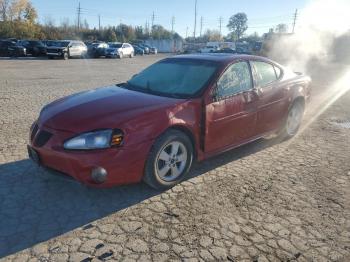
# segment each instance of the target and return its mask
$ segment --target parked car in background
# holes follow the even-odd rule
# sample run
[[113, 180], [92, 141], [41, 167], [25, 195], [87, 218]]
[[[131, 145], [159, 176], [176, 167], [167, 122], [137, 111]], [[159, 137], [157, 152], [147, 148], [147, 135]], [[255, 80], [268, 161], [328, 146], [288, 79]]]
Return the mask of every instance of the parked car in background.
[[70, 58], [77, 57], [82, 58], [86, 57], [87, 53], [87, 48], [85, 44], [81, 41], [69, 40], [63, 40], [61, 41], [51, 41], [48, 43], [47, 50], [47, 55], [49, 59], [53, 59], [57, 57], [62, 58], [66, 60]]
[[170, 188], [186, 178], [192, 165], [196, 160], [200, 161], [277, 132], [282, 138], [287, 139], [296, 135], [302, 122], [306, 105], [311, 93], [311, 79], [306, 75], [294, 73], [288, 69], [266, 58], [246, 55], [200, 54], [198, 55], [184, 55], [167, 58], [152, 65], [125, 83], [88, 91], [64, 98], [45, 106], [31, 128], [30, 135], [29, 156], [39, 164], [69, 175], [79, 181], [90, 186], [104, 187], [144, 181], [152, 187], [159, 189]]
[[200, 49], [199, 52], [202, 53], [212, 53], [217, 51], [220, 50], [220, 47], [218, 42], [208, 42], [205, 47]]
[[142, 57], [145, 53], [144, 49], [143, 49], [140, 47], [136, 45], [132, 45], [134, 49], [135, 53], [135, 55], [142, 55]]
[[223, 48], [221, 49], [220, 49], [214, 52], [215, 53], [224, 53], [237, 54], [237, 51], [235, 49], [229, 48]]
[[31, 54], [31, 55], [36, 57], [39, 56], [46, 56], [47, 54], [47, 47], [41, 41], [29, 40], [20, 40], [17, 42], [17, 46], [18, 45], [25, 47], [27, 51], [27, 54]]
[[98, 58], [106, 55], [106, 52], [109, 47], [109, 46], [107, 43], [103, 42], [92, 42], [94, 43], [90, 43], [87, 45], [88, 51], [88, 55], [89, 57]]
[[16, 44], [18, 43], [8, 40], [0, 40], [0, 56], [13, 57], [19, 57], [26, 56], [27, 52], [25, 47], [18, 45]]
[[150, 54], [150, 49], [146, 46], [141, 43], [139, 43], [135, 45], [137, 46], [144, 50], [144, 52], [146, 55]]
[[237, 46], [236, 49], [236, 53], [238, 54], [242, 54], [251, 55], [252, 53], [249, 49], [248, 47], [244, 46]]
[[123, 43], [113, 42], [112, 43], [108, 43], [109, 47], [106, 51], [106, 57], [111, 58], [122, 58], [127, 57], [131, 58], [134, 57], [135, 53], [134, 49], [131, 44], [127, 43]]
[[152, 54], [157, 54], [158, 52], [157, 48], [156, 47], [152, 47], [148, 45], [144, 44], [144, 46], [148, 48], [151, 55]]

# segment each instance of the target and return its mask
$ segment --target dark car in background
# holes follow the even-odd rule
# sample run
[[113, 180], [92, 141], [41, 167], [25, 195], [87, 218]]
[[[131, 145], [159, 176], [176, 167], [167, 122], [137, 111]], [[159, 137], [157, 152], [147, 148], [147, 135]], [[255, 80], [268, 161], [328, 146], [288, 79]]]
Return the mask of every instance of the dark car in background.
[[109, 47], [109, 46], [107, 43], [103, 42], [93, 42], [88, 44], [87, 45], [88, 50], [87, 52], [89, 57], [97, 58], [102, 57], [106, 55], [106, 52]]
[[69, 40], [64, 40], [60, 41], [51, 41], [47, 43], [47, 55], [49, 59], [54, 59], [55, 57], [62, 58], [66, 60], [70, 58], [77, 57], [82, 58], [86, 57], [87, 53], [87, 48], [85, 44], [81, 41]]
[[152, 54], [157, 54], [158, 53], [158, 49], [155, 47], [153, 47], [145, 44], [143, 45], [149, 49], [149, 53]]
[[146, 46], [140, 43], [136, 43], [138, 44], [133, 44], [144, 50], [144, 54], [148, 54], [146, 55], [150, 54], [150, 49]]
[[15, 42], [8, 40], [0, 40], [0, 56], [11, 57], [19, 57], [26, 56], [27, 52], [25, 47], [19, 45]]
[[47, 54], [47, 48], [45, 44], [44, 46], [44, 43], [40, 41], [30, 40], [19, 40], [17, 43], [17, 45], [25, 47], [27, 51], [27, 54], [31, 54], [31, 55], [36, 57], [39, 56], [46, 56]]
[[224, 53], [233, 54], [237, 54], [237, 51], [235, 49], [229, 48], [223, 48], [218, 50], [213, 52], [214, 53]]
[[137, 45], [132, 45], [134, 49], [135, 55], [141, 55], [141, 56], [145, 55], [145, 53], [144, 49], [140, 47]]

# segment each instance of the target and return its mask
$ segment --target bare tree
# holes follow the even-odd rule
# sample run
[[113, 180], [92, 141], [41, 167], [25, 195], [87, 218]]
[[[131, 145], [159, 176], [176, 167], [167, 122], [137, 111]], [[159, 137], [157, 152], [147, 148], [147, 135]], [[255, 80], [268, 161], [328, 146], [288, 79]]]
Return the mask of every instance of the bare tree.
[[9, 10], [11, 2], [11, 0], [0, 0], [0, 14], [3, 21], [7, 21], [8, 17]]
[[232, 36], [236, 39], [239, 40], [243, 35], [248, 28], [247, 21], [248, 23], [248, 19], [246, 14], [244, 13], [237, 13], [231, 17], [227, 26], [230, 31], [232, 32]]
[[28, 4], [28, 0], [12, 0], [10, 5], [8, 14], [9, 13], [8, 17], [9, 17], [11, 21], [14, 20], [22, 20], [23, 15]]

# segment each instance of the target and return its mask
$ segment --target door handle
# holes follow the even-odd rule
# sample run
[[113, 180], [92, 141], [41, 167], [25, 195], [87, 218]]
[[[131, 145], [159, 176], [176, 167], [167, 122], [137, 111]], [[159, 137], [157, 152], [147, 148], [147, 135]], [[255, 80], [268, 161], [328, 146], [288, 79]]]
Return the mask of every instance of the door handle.
[[242, 94], [244, 95], [243, 96], [246, 104], [249, 104], [254, 102], [258, 99], [258, 95], [254, 92], [246, 92]]

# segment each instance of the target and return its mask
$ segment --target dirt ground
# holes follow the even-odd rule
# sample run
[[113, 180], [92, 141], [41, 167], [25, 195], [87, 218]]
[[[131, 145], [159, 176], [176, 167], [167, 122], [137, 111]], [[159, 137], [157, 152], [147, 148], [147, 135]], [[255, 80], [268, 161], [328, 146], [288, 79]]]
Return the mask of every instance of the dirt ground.
[[35, 166], [27, 157], [26, 146], [30, 124], [37, 118], [41, 107], [54, 99], [80, 91], [124, 81], [143, 68], [163, 57], [159, 55], [120, 60], [107, 59], [56, 61], [25, 59], [0, 60], [0, 261], [98, 261], [102, 260], [149, 261], [350, 261], [350, 130], [344, 123], [350, 120], [350, 92], [343, 92], [348, 86], [349, 77], [339, 82], [345, 74], [350, 72], [350, 67], [333, 63], [325, 65], [315, 64], [310, 67], [313, 80], [313, 97], [301, 133], [294, 139], [284, 142], [275, 139], [261, 140], [226, 153], [196, 165], [191, 173], [191, 179], [165, 192], [157, 192], [142, 184], [118, 187], [104, 190], [91, 189], [51, 174]]

